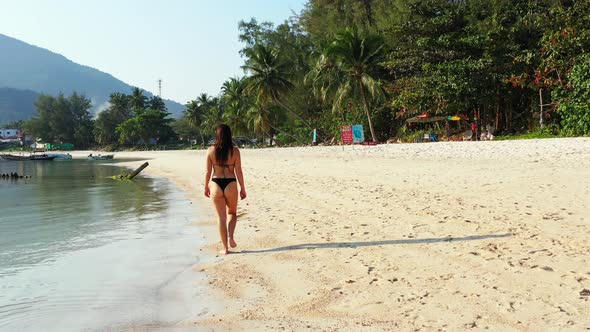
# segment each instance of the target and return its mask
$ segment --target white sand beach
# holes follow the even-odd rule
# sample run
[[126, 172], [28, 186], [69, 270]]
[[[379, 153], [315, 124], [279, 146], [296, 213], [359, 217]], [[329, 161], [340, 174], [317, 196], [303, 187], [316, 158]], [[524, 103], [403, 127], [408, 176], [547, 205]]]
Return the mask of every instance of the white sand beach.
[[[221, 331], [268, 330], [381, 331], [486, 329], [508, 331], [590, 330], [590, 142], [589, 138], [489, 142], [462, 142], [383, 145], [372, 147], [314, 147], [242, 150], [244, 173], [249, 197], [240, 203], [236, 239], [239, 252], [193, 268], [206, 274], [211, 288], [205, 301], [219, 303], [221, 309], [195, 315], [179, 324], [179, 328], [197, 326]], [[204, 217], [195, 216], [194, 225], [205, 231], [209, 245], [203, 250], [214, 256], [220, 247], [212, 205], [203, 195], [204, 151], [116, 152], [116, 158], [131, 157], [151, 158], [147, 173], [169, 178], [186, 191]]]

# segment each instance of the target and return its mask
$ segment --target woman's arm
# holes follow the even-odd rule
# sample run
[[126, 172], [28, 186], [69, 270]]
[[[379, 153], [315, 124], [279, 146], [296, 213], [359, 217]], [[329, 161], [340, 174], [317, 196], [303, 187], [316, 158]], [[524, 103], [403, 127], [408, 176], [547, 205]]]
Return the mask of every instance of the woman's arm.
[[246, 198], [247, 197], [243, 175], [241, 161], [241, 157], [240, 152], [238, 148], [235, 148], [236, 155], [235, 166], [235, 173], [240, 186], [240, 196], [242, 200]]
[[207, 150], [206, 159], [206, 174], [204, 184], [205, 188], [204, 189], [204, 194], [206, 197], [210, 197], [209, 180], [210, 182], [213, 164], [212, 161], [210, 157], [210, 149]]

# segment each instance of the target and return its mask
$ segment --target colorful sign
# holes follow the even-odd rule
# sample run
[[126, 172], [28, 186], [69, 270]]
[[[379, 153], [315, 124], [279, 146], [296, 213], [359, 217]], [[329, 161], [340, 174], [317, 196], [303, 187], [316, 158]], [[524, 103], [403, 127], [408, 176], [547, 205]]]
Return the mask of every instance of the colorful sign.
[[365, 141], [364, 137], [364, 133], [363, 126], [361, 125], [353, 125], [352, 127], [353, 139], [353, 143], [362, 143]]
[[341, 126], [342, 142], [344, 144], [353, 144], [353, 131], [352, 126], [348, 125], [349, 126]]

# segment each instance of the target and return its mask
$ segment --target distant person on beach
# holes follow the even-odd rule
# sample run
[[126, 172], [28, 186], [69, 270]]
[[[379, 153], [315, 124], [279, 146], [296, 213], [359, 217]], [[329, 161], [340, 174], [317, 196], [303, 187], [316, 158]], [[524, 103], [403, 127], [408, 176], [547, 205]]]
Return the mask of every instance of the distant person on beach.
[[237, 246], [234, 236], [237, 220], [238, 188], [238, 181], [240, 188], [239, 194], [242, 200], [247, 196], [242, 173], [240, 152], [238, 148], [234, 146], [230, 127], [224, 124], [220, 124], [216, 130], [216, 141], [214, 145], [208, 149], [206, 159], [206, 172], [204, 193], [206, 197], [211, 197], [217, 213], [219, 232], [223, 247], [222, 254], [226, 255], [230, 253], [228, 245], [234, 248]]

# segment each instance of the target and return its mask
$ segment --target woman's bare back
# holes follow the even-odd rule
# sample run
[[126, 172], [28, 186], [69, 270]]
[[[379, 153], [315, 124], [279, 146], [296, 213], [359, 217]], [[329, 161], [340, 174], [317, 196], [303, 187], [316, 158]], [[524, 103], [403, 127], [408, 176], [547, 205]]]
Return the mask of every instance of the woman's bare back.
[[228, 157], [228, 160], [224, 162], [217, 162], [215, 155], [215, 147], [210, 147], [208, 153], [210, 160], [211, 158], [213, 169], [213, 173], [212, 178], [236, 178], [235, 169], [236, 160], [237, 158], [236, 147], [233, 147], [231, 152]]

